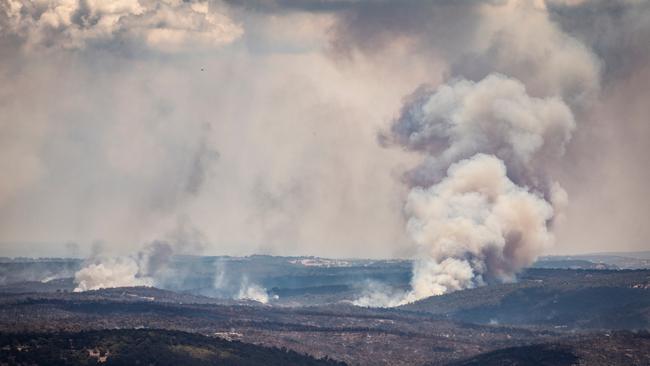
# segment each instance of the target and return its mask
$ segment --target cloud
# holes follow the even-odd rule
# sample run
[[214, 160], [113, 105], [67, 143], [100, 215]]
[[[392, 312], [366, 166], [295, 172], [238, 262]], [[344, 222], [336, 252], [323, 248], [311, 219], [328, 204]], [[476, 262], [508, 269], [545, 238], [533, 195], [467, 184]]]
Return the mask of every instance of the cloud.
[[154, 1], [146, 0], [128, 0], [108, 1], [86, 0], [42, 0], [36, 1], [4, 0], [0, 8], [0, 29], [3, 36], [13, 36], [19, 38], [27, 49], [46, 48], [60, 48], [73, 50], [85, 47], [89, 44], [114, 45], [125, 43], [143, 45], [150, 49], [165, 52], [175, 52], [195, 47], [206, 48], [218, 47], [233, 42], [243, 34], [243, 29], [219, 9], [215, 4], [203, 1], [189, 2], [177, 0]]

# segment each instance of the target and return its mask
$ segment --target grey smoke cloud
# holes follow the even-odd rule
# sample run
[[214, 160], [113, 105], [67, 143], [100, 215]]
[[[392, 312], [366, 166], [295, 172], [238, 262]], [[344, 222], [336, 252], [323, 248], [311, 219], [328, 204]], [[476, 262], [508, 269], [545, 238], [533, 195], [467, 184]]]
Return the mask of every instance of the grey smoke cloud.
[[586, 251], [607, 251], [614, 243], [629, 248], [647, 249], [650, 231], [639, 219], [650, 215], [650, 207], [644, 199], [649, 193], [647, 185], [643, 184], [648, 178], [647, 169], [639, 168], [645, 165], [645, 157], [650, 154], [648, 114], [646, 83], [650, 82], [650, 51], [646, 45], [650, 32], [650, 4], [646, 1], [625, 0], [607, 1], [592, 0], [573, 2], [548, 2], [550, 17], [559, 24], [564, 31], [570, 33], [593, 51], [602, 61], [602, 90], [598, 102], [581, 116], [584, 128], [577, 129], [574, 141], [569, 147], [566, 162], [557, 169], [571, 197], [571, 203], [567, 208], [567, 224], [561, 226], [558, 235], [558, 240], [568, 245], [562, 250], [567, 253]]
[[75, 273], [75, 292], [94, 290], [105, 288], [138, 286], [152, 286], [154, 283], [151, 278], [138, 276], [139, 270], [138, 262], [132, 258], [128, 257], [116, 257], [114, 258], [106, 258], [99, 262], [89, 264]]
[[562, 31], [550, 18], [544, 2], [522, 1], [444, 1], [433, 4], [421, 2], [391, 3], [369, 1], [344, 14], [334, 29], [333, 49], [345, 52], [356, 50], [366, 53], [376, 53], [378, 49], [389, 47], [396, 42], [407, 42], [410, 51], [428, 58], [442, 58], [446, 64], [444, 75], [454, 77], [460, 75], [476, 82], [494, 72], [502, 73], [520, 80], [526, 85], [530, 94], [534, 96], [561, 96], [571, 105], [588, 103], [599, 91], [600, 63], [589, 49], [573, 36]]
[[540, 99], [528, 96], [524, 85], [518, 80], [499, 74], [491, 74], [478, 83], [465, 80], [456, 80], [432, 90], [421, 88], [414, 93], [403, 107], [399, 116], [391, 126], [388, 133], [380, 135], [381, 141], [398, 145], [410, 150], [421, 152], [427, 155], [426, 162], [407, 174], [411, 186], [427, 186], [439, 182], [451, 164], [479, 153], [493, 154], [505, 162], [509, 168], [509, 175], [519, 184], [532, 186], [542, 192], [547, 192], [551, 186], [542, 172], [546, 160], [561, 157], [575, 127], [573, 115], [568, 106], [558, 97]]

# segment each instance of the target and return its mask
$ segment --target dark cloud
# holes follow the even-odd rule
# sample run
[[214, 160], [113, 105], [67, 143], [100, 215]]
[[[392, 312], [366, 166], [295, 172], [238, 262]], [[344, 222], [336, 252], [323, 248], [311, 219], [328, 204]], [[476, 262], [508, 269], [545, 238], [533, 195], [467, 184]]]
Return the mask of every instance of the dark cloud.
[[338, 20], [333, 29], [332, 47], [339, 53], [348, 53], [356, 49], [366, 52], [375, 52], [402, 38], [406, 38], [413, 42], [412, 51], [430, 56], [434, 54], [446, 58], [456, 56], [474, 36], [480, 15], [478, 13], [482, 1], [440, 1], [433, 3], [417, 1], [397, 2], [371, 1], [364, 1], [357, 3], [339, 14]]
[[316, 0], [312, 1], [306, 0], [273, 0], [269, 1], [263, 0], [255, 0], [251, 1], [241, 0], [226, 0], [225, 2], [231, 6], [241, 8], [250, 11], [269, 13], [281, 13], [289, 11], [322, 12], [336, 12], [346, 10], [357, 7], [361, 1], [349, 0]]
[[559, 24], [563, 30], [578, 38], [594, 51], [604, 61], [604, 82], [608, 83], [627, 78], [638, 69], [645, 66], [650, 58], [650, 48], [647, 43], [650, 38], [650, 1], [605, 0], [583, 1], [576, 5], [572, 5], [555, 2], [550, 2], [548, 6], [551, 18]]

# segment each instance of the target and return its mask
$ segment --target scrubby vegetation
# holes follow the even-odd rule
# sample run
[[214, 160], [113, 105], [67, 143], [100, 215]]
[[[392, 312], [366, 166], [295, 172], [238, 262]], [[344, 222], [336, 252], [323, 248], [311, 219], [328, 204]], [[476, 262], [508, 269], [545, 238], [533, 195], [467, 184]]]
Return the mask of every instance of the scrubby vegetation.
[[626, 271], [562, 270], [534, 269], [526, 272], [520, 282], [516, 283], [484, 287], [433, 297], [400, 307], [405, 310], [426, 312], [431, 314], [442, 315], [458, 321], [482, 324], [528, 325], [582, 329], [648, 329], [650, 325], [650, 270]]
[[[445, 365], [455, 362], [491, 365], [541, 364], [620, 365], [647, 365], [650, 347], [642, 330], [649, 329], [650, 309], [650, 271], [528, 269], [523, 272], [516, 283], [498, 284], [436, 296], [398, 308], [367, 308], [350, 305], [350, 296], [358, 296], [365, 283], [358, 280], [363, 277], [390, 278], [390, 287], [408, 286], [406, 261], [360, 262], [340, 261], [332, 268], [330, 262], [321, 263], [312, 258], [301, 259], [310, 265], [301, 265], [296, 258], [253, 257], [228, 260], [228, 266], [242, 269], [246, 261], [258, 261], [272, 275], [263, 282], [270, 294], [281, 296], [268, 304], [204, 296], [197, 292], [144, 287], [118, 288], [81, 292], [50, 289], [62, 284], [55, 281], [33, 282], [0, 286], [0, 330], [11, 333], [2, 334], [2, 360], [8, 364], [91, 364], [96, 363], [121, 364], [189, 364], [237, 362], [255, 362], [251, 355], [263, 355], [264, 364], [269, 364], [268, 358], [284, 360], [306, 354], [305, 362], [315, 362], [326, 357], [357, 365]], [[207, 260], [191, 283], [204, 274], [213, 263]], [[183, 259], [182, 264], [201, 263], [200, 259]], [[637, 333], [619, 333], [620, 329], [641, 330]]]
[[625, 332], [618, 332], [595, 336], [587, 336], [574, 339], [566, 339], [559, 343], [539, 344], [507, 348], [481, 354], [462, 361], [452, 362], [447, 366], [526, 366], [530, 365], [543, 366], [570, 366], [574, 365], [605, 366], [619, 365], [632, 366], [645, 366], [650, 364], [650, 335], [646, 332], [635, 333]]
[[226, 366], [233, 365], [250, 366], [265, 365], [343, 365], [328, 359], [319, 360], [286, 349], [270, 348], [183, 332], [164, 330], [104, 330], [70, 333], [66, 332], [46, 333], [0, 334], [0, 363], [12, 365], [108, 365], [180, 365], [197, 366], [218, 364]]

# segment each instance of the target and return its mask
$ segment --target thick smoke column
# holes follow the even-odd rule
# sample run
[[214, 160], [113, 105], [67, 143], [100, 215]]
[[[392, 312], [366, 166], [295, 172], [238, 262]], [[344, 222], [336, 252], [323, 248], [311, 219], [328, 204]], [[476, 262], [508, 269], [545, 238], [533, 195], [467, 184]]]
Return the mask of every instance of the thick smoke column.
[[493, 155], [478, 154], [471, 158], [454, 164], [448, 169], [448, 176], [439, 183], [428, 188], [414, 188], [409, 195], [406, 210], [409, 217], [408, 232], [423, 252], [424, 260], [417, 261], [414, 270], [413, 291], [411, 295], [415, 299], [482, 285], [488, 280], [512, 281], [517, 270], [532, 263], [538, 254], [552, 243], [552, 236], [547, 229], [547, 223], [553, 216], [553, 208], [538, 195], [514, 184], [506, 175], [506, 165]]
[[414, 266], [411, 292], [398, 301], [391, 300], [390, 306], [456, 290], [476, 287], [491, 281], [513, 281], [518, 270], [532, 263], [539, 254], [553, 243], [553, 235], [548, 229], [554, 218], [555, 211], [566, 201], [566, 193], [545, 171], [546, 162], [562, 155], [575, 127], [574, 117], [568, 106], [558, 97], [537, 98], [529, 96], [524, 85], [517, 80], [498, 74], [492, 74], [478, 82], [458, 79], [431, 91], [420, 87], [407, 102], [388, 133], [381, 136], [383, 143], [401, 145], [404, 149], [423, 153], [426, 157], [421, 164], [407, 174], [406, 181], [411, 187], [405, 208], [408, 234], [419, 248], [419, 255]]

